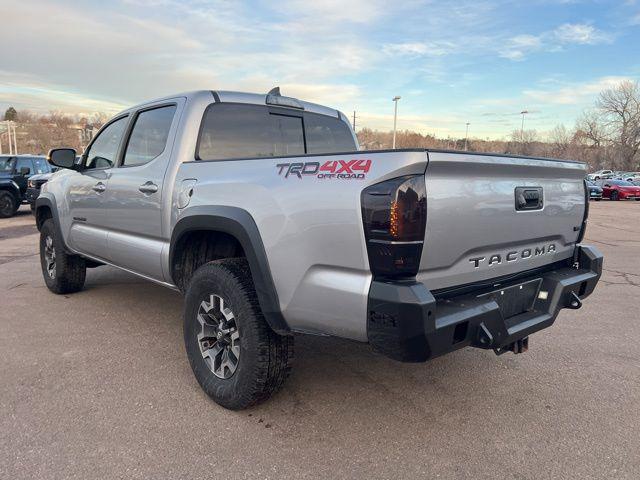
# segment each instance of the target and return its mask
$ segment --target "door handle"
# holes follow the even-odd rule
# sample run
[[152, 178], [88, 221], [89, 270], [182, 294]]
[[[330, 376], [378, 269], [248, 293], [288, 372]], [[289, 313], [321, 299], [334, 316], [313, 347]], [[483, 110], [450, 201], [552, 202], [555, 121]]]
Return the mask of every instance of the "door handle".
[[144, 192], [142, 193], [149, 194], [154, 193], [158, 191], [158, 186], [152, 182], [148, 181], [139, 187], [139, 191]]
[[96, 184], [95, 184], [92, 188], [95, 192], [100, 193], [104, 192], [106, 190], [106, 186], [101, 182], [100, 182]]

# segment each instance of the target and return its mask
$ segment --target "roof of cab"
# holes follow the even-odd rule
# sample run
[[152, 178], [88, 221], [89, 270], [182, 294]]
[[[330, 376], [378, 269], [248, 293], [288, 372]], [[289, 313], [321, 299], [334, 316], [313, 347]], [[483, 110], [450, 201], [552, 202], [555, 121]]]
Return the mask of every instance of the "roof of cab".
[[[224, 91], [198, 90], [178, 94], [155, 99], [138, 104], [122, 111], [118, 115], [139, 109], [143, 107], [165, 101], [182, 97], [188, 100], [204, 96], [210, 96], [213, 103], [218, 101], [222, 103], [239, 103], [261, 105], [266, 105], [267, 94], [248, 93], [244, 92]], [[326, 115], [340, 117], [340, 111], [317, 104], [296, 99], [304, 107], [304, 111]], [[282, 108], [291, 108], [283, 106]]]

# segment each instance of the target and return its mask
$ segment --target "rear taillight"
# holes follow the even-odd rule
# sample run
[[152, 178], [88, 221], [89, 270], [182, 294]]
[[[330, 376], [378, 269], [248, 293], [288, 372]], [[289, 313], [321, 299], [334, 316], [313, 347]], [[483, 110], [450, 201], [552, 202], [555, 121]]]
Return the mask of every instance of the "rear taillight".
[[372, 273], [377, 277], [413, 277], [417, 274], [423, 247], [426, 224], [426, 191], [424, 175], [398, 177], [370, 186], [363, 190], [361, 197], [363, 221], [369, 261]]

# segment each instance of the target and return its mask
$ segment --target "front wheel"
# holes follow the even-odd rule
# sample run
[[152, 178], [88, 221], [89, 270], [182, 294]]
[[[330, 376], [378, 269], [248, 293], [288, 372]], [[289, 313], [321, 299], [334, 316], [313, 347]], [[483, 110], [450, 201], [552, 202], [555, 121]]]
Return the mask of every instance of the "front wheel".
[[194, 274], [186, 290], [184, 317], [184, 338], [187, 355], [196, 379], [202, 388], [215, 402], [228, 409], [237, 410], [246, 408], [266, 400], [283, 385], [290, 372], [293, 358], [293, 337], [278, 335], [268, 326], [259, 306], [248, 264], [244, 258], [217, 260], [201, 266]]
[[82, 289], [85, 283], [86, 271], [85, 260], [79, 256], [70, 254], [65, 251], [62, 240], [57, 233], [52, 219], [48, 219], [43, 223], [40, 233], [40, 256], [42, 273], [46, 285], [52, 293], [61, 294], [73, 293]]

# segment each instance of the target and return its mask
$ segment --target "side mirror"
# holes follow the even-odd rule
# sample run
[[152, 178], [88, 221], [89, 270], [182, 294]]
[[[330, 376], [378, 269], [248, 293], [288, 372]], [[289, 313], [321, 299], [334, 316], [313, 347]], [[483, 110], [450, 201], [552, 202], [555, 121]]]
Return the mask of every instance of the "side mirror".
[[31, 171], [29, 167], [21, 167], [19, 172], [21, 176], [26, 176], [30, 175]]
[[73, 169], [75, 168], [76, 152], [74, 149], [68, 148], [59, 148], [50, 150], [47, 159], [49, 163], [55, 166], [62, 168]]

